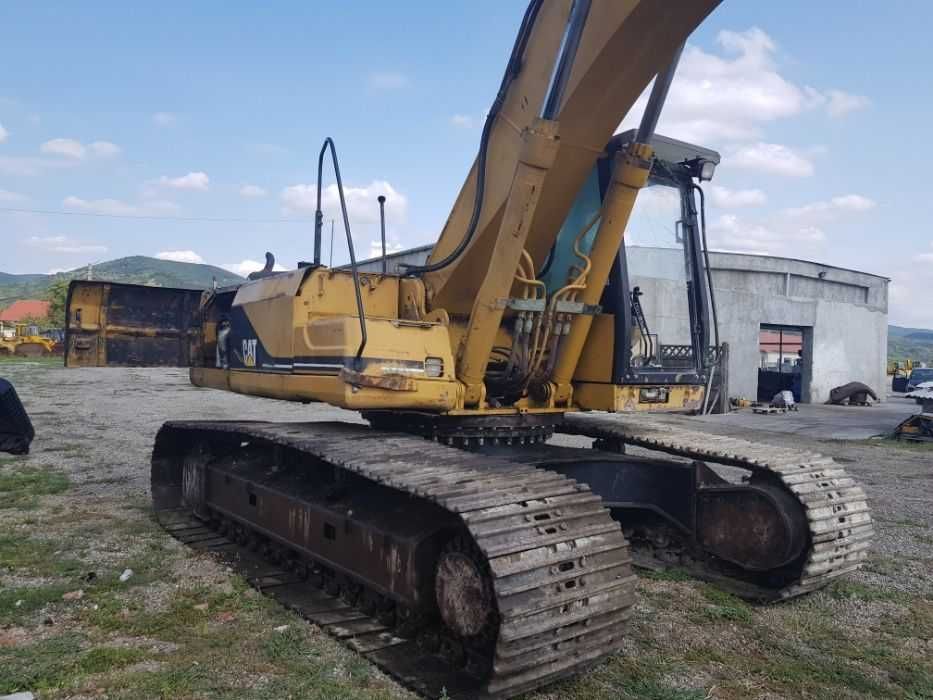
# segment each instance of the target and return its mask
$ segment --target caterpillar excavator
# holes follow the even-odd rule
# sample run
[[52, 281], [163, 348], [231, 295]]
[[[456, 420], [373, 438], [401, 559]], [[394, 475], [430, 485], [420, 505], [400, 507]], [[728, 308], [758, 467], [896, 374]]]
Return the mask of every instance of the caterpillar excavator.
[[[234, 554], [253, 584], [298, 610], [416, 691], [429, 696], [508, 698], [576, 673], [621, 649], [635, 597], [633, 565], [678, 566], [753, 599], [773, 602], [813, 591], [860, 565], [873, 535], [864, 491], [828, 456], [702, 434], [653, 416], [701, 411], [717, 361], [715, 307], [706, 260], [701, 183], [712, 178], [718, 154], [653, 133], [683, 44], [719, 0], [532, 0], [524, 15], [498, 92], [486, 120], [476, 158], [428, 261], [395, 274], [361, 271], [356, 263], [334, 142], [326, 139], [318, 160], [318, 196], [312, 260], [286, 272], [263, 271], [239, 286], [209, 290], [201, 296], [98, 282], [73, 281], [68, 298], [67, 365], [141, 364], [171, 346], [197, 387], [357, 410], [368, 423], [170, 421], [158, 431], [151, 464], [153, 505], [166, 529], [191, 546]], [[649, 327], [643, 305], [651, 301], [629, 275], [623, 237], [640, 189], [673, 187], [681, 204], [675, 234], [684, 259], [680, 277], [691, 321], [687, 342], [666, 345]], [[323, 164], [328, 153], [333, 163], [351, 263], [339, 270], [321, 264]], [[621, 120], [654, 80], [639, 129], [613, 135]]]

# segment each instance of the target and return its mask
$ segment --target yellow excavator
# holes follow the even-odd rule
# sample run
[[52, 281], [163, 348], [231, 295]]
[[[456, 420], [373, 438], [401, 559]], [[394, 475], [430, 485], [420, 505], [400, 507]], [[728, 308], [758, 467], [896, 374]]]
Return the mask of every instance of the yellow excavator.
[[[187, 364], [195, 386], [298, 402], [320, 402], [360, 412], [369, 423], [172, 421], [160, 428], [152, 456], [152, 495], [161, 523], [179, 539], [199, 548], [235, 554], [251, 582], [331, 632], [411, 688], [428, 696], [509, 698], [575, 673], [621, 649], [635, 596], [633, 565], [679, 567], [749, 598], [774, 602], [812, 591], [859, 566], [872, 540], [872, 523], [863, 490], [832, 459], [815, 453], [760, 445], [685, 429], [652, 414], [702, 411], [718, 361], [718, 342], [706, 250], [702, 182], [712, 178], [719, 155], [653, 133], [684, 42], [719, 0], [532, 0], [524, 15], [501, 85], [485, 122], [476, 159], [427, 262], [395, 274], [361, 271], [356, 262], [334, 142], [327, 138], [318, 158], [318, 197], [312, 261], [280, 274], [268, 269], [241, 285], [194, 293], [76, 280], [68, 291], [67, 365]], [[675, 188], [681, 204], [675, 235], [683, 256], [679, 287], [689, 310], [689, 339], [672, 345], [650, 330], [644, 305], [655, 303], [629, 273], [623, 237], [639, 191], [650, 186]], [[331, 155], [351, 262], [338, 270], [321, 264], [323, 165]], [[619, 123], [654, 79], [639, 129], [614, 135]]]

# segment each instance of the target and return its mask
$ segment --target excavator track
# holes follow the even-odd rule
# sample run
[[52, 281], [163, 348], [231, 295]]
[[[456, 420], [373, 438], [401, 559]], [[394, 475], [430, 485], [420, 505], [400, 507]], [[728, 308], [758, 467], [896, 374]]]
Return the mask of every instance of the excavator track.
[[[294, 608], [417, 693], [436, 698], [444, 690], [457, 697], [508, 698], [581, 671], [620, 649], [636, 593], [629, 547], [617, 522], [588, 487], [551, 471], [440, 445], [415, 437], [344, 423], [167, 422], [159, 432], [153, 454], [152, 493], [159, 520], [170, 533], [190, 545], [222, 553], [259, 589]], [[350, 509], [342, 511], [331, 503], [348, 486], [358, 497], [370, 494], [376, 507], [408, 513], [407, 522], [417, 521], [422, 510], [453, 526], [438, 542], [435, 570], [415, 572], [431, 589], [431, 604], [409, 605], [410, 591], [387, 591], [376, 555], [351, 567], [335, 565], [332, 553], [307, 551], [308, 531], [318, 526], [308, 515], [325, 506], [324, 534], [333, 538], [366, 527]], [[383, 541], [404, 541], [405, 533], [390, 531], [391, 517], [364, 540], [375, 552]], [[308, 484], [325, 471], [331, 487], [317, 496]], [[414, 557], [390, 572], [410, 575], [420, 560]], [[292, 536], [275, 529], [285, 509]], [[224, 485], [246, 505], [232, 506]], [[386, 562], [404, 556], [393, 548]], [[490, 606], [488, 617], [473, 613]], [[350, 533], [342, 546], [353, 547]], [[434, 531], [422, 540], [434, 542]]]
[[805, 512], [809, 531], [809, 542], [805, 560], [796, 579], [760, 597], [775, 600], [791, 598], [817, 590], [839, 577], [855, 571], [867, 557], [874, 533], [871, 515], [865, 492], [833, 458], [818, 453], [758, 444], [743, 439], [714, 435], [685, 428], [684, 424], [656, 416], [566, 414], [564, 422], [556, 430], [561, 433], [585, 436], [610, 443], [632, 445], [684, 458], [740, 468], [755, 474], [770, 473], [800, 502]]

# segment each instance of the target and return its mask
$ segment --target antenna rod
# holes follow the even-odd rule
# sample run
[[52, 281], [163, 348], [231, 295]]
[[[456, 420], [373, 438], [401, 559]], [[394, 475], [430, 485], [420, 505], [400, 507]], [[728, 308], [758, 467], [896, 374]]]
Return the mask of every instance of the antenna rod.
[[384, 207], [386, 199], [385, 195], [379, 195], [377, 198], [380, 210], [381, 234], [382, 260], [382, 271], [383, 275], [387, 274], [387, 258], [386, 239], [385, 216], [385, 209]]

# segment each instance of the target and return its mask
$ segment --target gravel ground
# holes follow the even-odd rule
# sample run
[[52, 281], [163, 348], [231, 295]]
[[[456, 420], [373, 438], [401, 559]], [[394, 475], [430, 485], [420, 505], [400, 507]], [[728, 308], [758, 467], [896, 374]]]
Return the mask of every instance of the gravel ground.
[[[49, 557], [26, 557], [21, 546], [0, 557], [0, 693], [32, 689], [47, 697], [411, 697], [360, 659], [287, 613], [256, 601], [233, 575], [206, 557], [193, 555], [158, 530], [148, 515], [148, 460], [157, 428], [168, 419], [359, 420], [356, 414], [328, 407], [253, 398], [190, 386], [184, 369], [65, 369], [48, 362], [2, 362], [0, 373], [14, 383], [37, 429], [31, 455], [0, 461], [0, 476], [35, 468], [64, 472], [71, 484], [64, 492], [46, 491], [33, 505], [0, 508], [0, 545], [4, 531], [27, 540]], [[878, 526], [869, 564], [855, 576], [801, 601], [757, 608], [674, 573], [643, 577], [626, 653], [581, 678], [533, 696], [543, 698], [933, 697], [933, 451], [881, 442], [840, 442], [706, 424], [702, 429], [772, 444], [817, 450], [835, 457], [866, 486]], [[34, 668], [45, 646], [63, 644], [74, 640], [71, 651], [55, 651], [47, 674], [3, 674], [27, 653], [33, 660], [22, 669]], [[196, 637], [180, 626], [164, 633], [149, 623], [160, 611], [199, 617]], [[16, 604], [13, 597], [81, 586], [88, 594], [65, 603], [50, 592], [42, 605]], [[136, 584], [123, 590], [98, 584], [133, 559], [141, 570]], [[304, 649], [300, 659], [285, 651], [272, 630], [285, 626], [296, 632], [286, 649]], [[126, 659], [95, 667], [89, 658]], [[98, 583], [81, 584], [88, 571], [96, 572]], [[224, 656], [204, 640], [228, 645]], [[242, 658], [230, 664], [233, 647]], [[4, 594], [13, 602], [4, 614]], [[249, 624], [227, 625], [234, 618]]]

